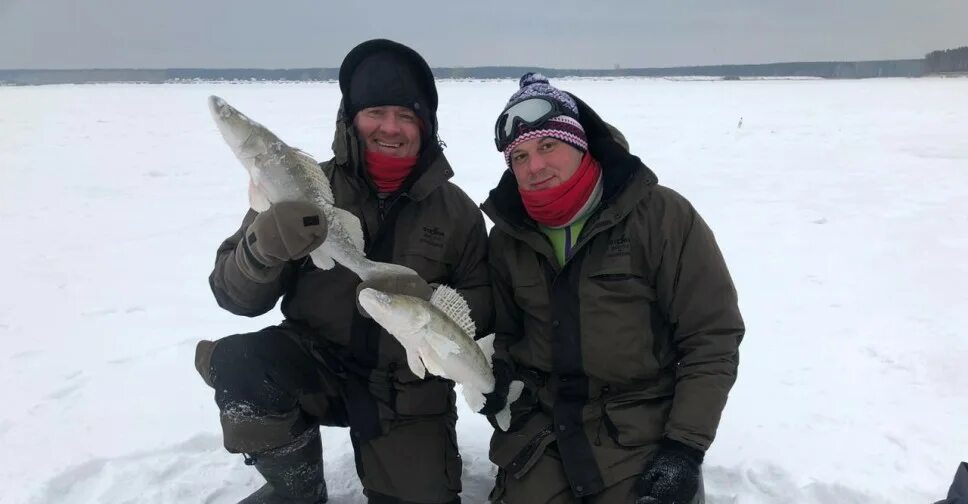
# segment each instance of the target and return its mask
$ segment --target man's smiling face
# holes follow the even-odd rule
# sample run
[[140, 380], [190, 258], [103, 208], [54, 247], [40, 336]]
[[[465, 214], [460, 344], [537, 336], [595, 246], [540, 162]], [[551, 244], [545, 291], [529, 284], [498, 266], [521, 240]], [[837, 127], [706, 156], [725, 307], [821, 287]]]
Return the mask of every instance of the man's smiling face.
[[421, 144], [421, 133], [419, 120], [414, 111], [406, 107], [387, 105], [366, 108], [357, 113], [354, 123], [359, 134], [364, 140], [367, 151], [376, 152], [395, 157], [415, 157], [419, 153]]

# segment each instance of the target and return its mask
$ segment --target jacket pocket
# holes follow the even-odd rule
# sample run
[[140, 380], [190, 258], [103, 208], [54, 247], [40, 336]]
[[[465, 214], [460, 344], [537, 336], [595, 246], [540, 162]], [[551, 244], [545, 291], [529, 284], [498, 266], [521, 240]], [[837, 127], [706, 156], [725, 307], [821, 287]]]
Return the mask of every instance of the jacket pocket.
[[657, 324], [662, 320], [656, 318], [656, 291], [640, 273], [633, 270], [628, 263], [597, 265], [583, 276], [580, 294], [582, 332], [587, 335], [582, 341], [586, 373], [612, 383], [623, 383], [653, 379], [659, 371], [664, 342], [661, 337], [656, 337]]
[[420, 416], [444, 414], [454, 406], [455, 397], [452, 381], [435, 378], [405, 382], [393, 381], [393, 387], [395, 410], [397, 414], [405, 416]]
[[517, 430], [506, 432], [495, 430], [490, 446], [490, 458], [493, 463], [515, 478], [520, 478], [530, 470], [543, 454], [545, 450], [556, 438], [550, 417], [540, 413], [536, 413], [528, 418], [527, 423]]
[[544, 320], [550, 318], [550, 306], [548, 289], [541, 275], [541, 270], [536, 266], [532, 269], [525, 269], [514, 272], [511, 278], [511, 283], [515, 304], [521, 308], [525, 314], [538, 320]]
[[609, 434], [616, 443], [625, 447], [635, 447], [659, 442], [663, 437], [666, 424], [672, 404], [672, 395], [656, 397], [648, 397], [612, 398], [605, 403], [605, 419]]
[[606, 264], [591, 270], [587, 275], [592, 286], [597, 286], [600, 292], [632, 298], [650, 303], [657, 299], [656, 290], [650, 285], [640, 272], [634, 271], [630, 264], [620, 262], [616, 264]]
[[428, 246], [410, 246], [401, 253], [399, 263], [416, 271], [427, 283], [449, 284], [457, 259], [448, 254], [449, 248], [445, 246], [439, 248]]

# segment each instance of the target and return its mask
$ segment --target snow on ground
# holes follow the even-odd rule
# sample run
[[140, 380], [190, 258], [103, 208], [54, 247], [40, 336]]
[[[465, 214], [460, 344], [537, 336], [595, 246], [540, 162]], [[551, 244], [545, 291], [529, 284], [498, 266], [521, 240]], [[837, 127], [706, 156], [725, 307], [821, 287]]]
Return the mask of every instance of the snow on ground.
[[[968, 116], [955, 107], [968, 96], [968, 79], [681, 81], [638, 79], [561, 79], [554, 83], [579, 95], [626, 134], [635, 152], [658, 173], [661, 182], [688, 196], [715, 230], [738, 287], [748, 328], [738, 379], [704, 470], [709, 503], [913, 503], [942, 498], [958, 462], [968, 457], [968, 293]], [[259, 328], [279, 321], [278, 311], [251, 321], [219, 310], [208, 291], [207, 278], [218, 242], [235, 230], [246, 207], [246, 175], [216, 132], [204, 99], [215, 93], [321, 160], [328, 156], [338, 95], [336, 84], [254, 84], [104, 85], [0, 88], [0, 264], [4, 265], [0, 312], [0, 503], [233, 503], [261, 484], [258, 474], [222, 450], [216, 405], [192, 366], [195, 341]], [[480, 203], [504, 168], [491, 140], [492, 121], [517, 84], [510, 81], [440, 82], [442, 135], [459, 184]], [[494, 470], [487, 458], [488, 424], [464, 408], [457, 428], [465, 465], [464, 502], [484, 502]], [[323, 430], [327, 478], [333, 502], [362, 503], [346, 430]]]

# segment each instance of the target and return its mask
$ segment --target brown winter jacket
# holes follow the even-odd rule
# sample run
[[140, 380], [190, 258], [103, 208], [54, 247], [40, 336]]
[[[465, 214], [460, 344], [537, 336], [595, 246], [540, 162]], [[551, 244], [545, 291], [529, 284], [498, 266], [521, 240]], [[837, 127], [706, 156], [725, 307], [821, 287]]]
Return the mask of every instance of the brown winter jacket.
[[[410, 267], [429, 283], [445, 284], [458, 289], [468, 302], [479, 333], [488, 333], [493, 313], [486, 257], [486, 231], [480, 210], [463, 191], [447, 180], [454, 174], [438, 143], [424, 147], [413, 174], [395, 198], [381, 200], [363, 167], [362, 145], [353, 128], [345, 123], [342, 103], [333, 144], [334, 158], [320, 165], [332, 187], [336, 205], [360, 217], [366, 240], [365, 252], [368, 258]], [[402, 345], [371, 320], [359, 316], [354, 291], [361, 280], [341, 264], [330, 270], [317, 269], [309, 258], [284, 264], [274, 279], [262, 284], [246, 275], [236, 262], [235, 250], [256, 213], [250, 209], [237, 232], [221, 244], [209, 282], [218, 304], [235, 315], [256, 316], [270, 311], [281, 297], [285, 324], [298, 329], [316, 341], [323, 356], [335, 356], [349, 373], [359, 376], [379, 404], [359, 405], [363, 410], [378, 408], [383, 430], [387, 429], [387, 418], [397, 414], [410, 415], [441, 414], [448, 407], [452, 384], [440, 379], [418, 380], [409, 370]], [[379, 436], [371, 414], [357, 413], [357, 422], [370, 422], [369, 429], [355, 425], [368, 436]], [[350, 424], [354, 427], [354, 404], [350, 404]]]
[[711, 230], [685, 198], [657, 183], [656, 175], [629, 152], [623, 135], [600, 119], [587, 105], [576, 98], [591, 153], [603, 166], [603, 201], [584, 226], [570, 259], [560, 267], [550, 243], [524, 211], [513, 175], [508, 171], [482, 207], [495, 224], [489, 238], [489, 262], [495, 299], [497, 355], [509, 361], [527, 385], [527, 393], [513, 405], [512, 432], [495, 432], [491, 446], [491, 460], [514, 476], [524, 475], [544, 449], [554, 440], [575, 495], [590, 495], [642, 471], [645, 462], [663, 436], [703, 451], [712, 443], [728, 393], [736, 378], [739, 345], [745, 331], [734, 286]]

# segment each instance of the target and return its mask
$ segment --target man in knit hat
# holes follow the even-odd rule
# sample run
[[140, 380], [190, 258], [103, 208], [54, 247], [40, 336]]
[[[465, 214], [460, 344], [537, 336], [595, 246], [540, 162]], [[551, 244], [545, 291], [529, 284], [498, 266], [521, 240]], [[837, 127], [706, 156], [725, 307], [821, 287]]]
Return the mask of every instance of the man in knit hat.
[[554, 87], [540, 74], [526, 74], [495, 124], [495, 142], [509, 168], [482, 207], [494, 223], [489, 240], [489, 261], [495, 301], [495, 372], [500, 385], [489, 397], [482, 413], [492, 415], [504, 405], [509, 380], [523, 379], [527, 389], [512, 406], [511, 430], [493, 433], [490, 456], [499, 469], [491, 500], [502, 503], [625, 503], [682, 504], [703, 502], [701, 463], [711, 444], [737, 370], [739, 345], [745, 331], [734, 286], [712, 232], [686, 198], [658, 184], [655, 174], [630, 152], [624, 137], [577, 97]]
[[267, 483], [242, 502], [248, 504], [293, 504], [327, 502], [319, 426], [349, 427], [358, 474], [369, 503], [435, 504], [460, 502], [462, 464], [457, 450], [454, 382], [435, 377], [420, 380], [410, 372], [403, 347], [356, 307], [356, 293], [364, 287], [428, 298], [433, 290], [427, 283], [452, 285], [466, 298], [478, 331], [487, 335], [492, 317], [492, 299], [486, 262], [486, 233], [481, 212], [465, 193], [447, 180], [454, 175], [437, 138], [437, 93], [430, 67], [413, 49], [385, 39], [362, 42], [347, 55], [338, 74], [342, 96], [333, 143], [334, 157], [319, 167], [332, 186], [336, 206], [353, 213], [362, 223], [367, 258], [408, 266], [422, 278], [395, 278], [364, 282], [343, 266], [320, 271], [307, 256], [326, 239], [326, 220], [313, 205], [279, 201], [263, 213], [247, 212], [238, 231], [220, 245], [210, 283], [218, 304], [237, 315], [256, 316], [270, 311], [281, 297], [284, 322], [261, 330], [198, 343], [195, 365], [207, 384], [215, 389], [226, 450], [240, 454], [263, 475]]

